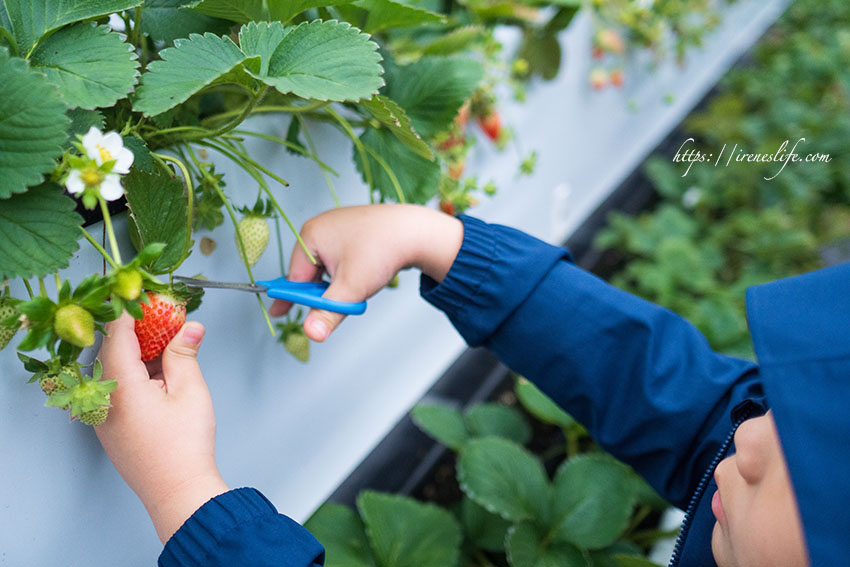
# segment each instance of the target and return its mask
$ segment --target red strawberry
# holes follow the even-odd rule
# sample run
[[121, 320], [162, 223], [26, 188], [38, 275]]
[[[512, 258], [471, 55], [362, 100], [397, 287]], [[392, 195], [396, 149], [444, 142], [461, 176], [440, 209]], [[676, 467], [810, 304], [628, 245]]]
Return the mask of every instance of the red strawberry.
[[141, 348], [141, 357], [143, 361], [151, 360], [159, 356], [171, 340], [182, 327], [186, 319], [186, 302], [178, 300], [165, 293], [147, 292], [149, 304], [140, 303], [144, 318], [135, 321], [135, 332]]
[[501, 134], [501, 124], [500, 117], [497, 111], [493, 110], [487, 115], [479, 119], [479, 124], [487, 136], [493, 141], [499, 141]]
[[445, 213], [454, 216], [455, 214], [455, 208], [454, 204], [450, 201], [445, 199], [441, 199], [439, 203], [439, 208]]
[[595, 59], [601, 59], [603, 58], [605, 54], [601, 47], [597, 46], [593, 46], [592, 51], [592, 57]]
[[610, 74], [610, 80], [612, 85], [616, 87], [621, 87], [624, 83], [624, 77], [622, 69], [613, 69]]

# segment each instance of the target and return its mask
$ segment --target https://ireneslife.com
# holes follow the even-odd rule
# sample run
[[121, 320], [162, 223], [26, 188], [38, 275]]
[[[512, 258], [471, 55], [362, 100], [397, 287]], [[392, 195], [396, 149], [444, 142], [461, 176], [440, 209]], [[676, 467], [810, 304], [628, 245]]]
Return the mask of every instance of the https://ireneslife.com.
[[778, 171], [770, 177], [764, 177], [765, 180], [769, 181], [779, 176], [789, 163], [828, 163], [832, 160], [830, 154], [810, 153], [801, 155], [797, 151], [798, 146], [806, 141], [806, 138], [799, 138], [789, 150], [790, 140], [784, 141], [775, 153], [748, 153], [737, 144], [732, 145], [724, 144], [722, 149], [717, 154], [700, 151], [690, 145], [695, 143], [694, 138], [688, 138], [680, 147], [673, 159], [674, 163], [688, 163], [687, 168], [681, 177], [686, 177], [695, 163], [709, 163], [715, 167], [722, 166], [727, 167], [733, 163], [778, 163]]

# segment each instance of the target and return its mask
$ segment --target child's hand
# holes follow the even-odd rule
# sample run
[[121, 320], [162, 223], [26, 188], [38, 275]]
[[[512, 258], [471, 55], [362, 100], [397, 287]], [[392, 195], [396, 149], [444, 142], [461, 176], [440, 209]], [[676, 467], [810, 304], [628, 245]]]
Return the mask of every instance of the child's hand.
[[99, 354], [104, 370], [104, 377], [117, 379], [118, 386], [111, 396], [112, 407], [105, 423], [95, 428], [100, 441], [119, 473], [144, 504], [163, 543], [206, 501], [229, 490], [218, 471], [214, 456], [215, 420], [211, 399], [196, 358], [196, 354], [204, 334], [204, 327], [196, 322], [187, 322], [164, 351], [161, 358], [147, 363], [142, 362], [132, 317], [125, 313], [121, 318], [107, 325], [109, 336], [105, 338]]
[[[319, 264], [313, 265], [298, 242], [295, 246], [291, 258], [288, 279], [295, 281], [319, 281], [324, 270], [333, 278], [323, 297], [340, 301], [359, 302], [369, 298], [383, 288], [400, 269], [416, 267], [439, 282], [444, 278], [459, 251], [463, 238], [463, 226], [460, 220], [440, 212], [419, 206], [387, 204], [332, 209], [307, 221], [301, 229], [301, 237]], [[343, 319], [345, 315], [312, 308], [303, 325], [307, 335], [315, 341], [324, 341]], [[284, 315], [291, 307], [292, 303], [276, 300], [270, 311], [273, 316]]]

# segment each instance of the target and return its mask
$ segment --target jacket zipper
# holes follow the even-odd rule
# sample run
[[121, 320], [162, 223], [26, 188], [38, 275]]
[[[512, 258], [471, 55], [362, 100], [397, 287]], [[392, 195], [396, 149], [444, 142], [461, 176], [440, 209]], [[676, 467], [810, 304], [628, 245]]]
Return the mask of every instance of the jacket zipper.
[[697, 506], [702, 497], [715, 470], [720, 461], [724, 458], [734, 437], [734, 435], [741, 423], [750, 417], [753, 413], [753, 409], [747, 409], [733, 424], [732, 429], [718, 451], [710, 465], [704, 474], [691, 498], [678, 536], [675, 544], [673, 553], [668, 567], [674, 567], [678, 566], [684, 542], [687, 537], [693, 517]]

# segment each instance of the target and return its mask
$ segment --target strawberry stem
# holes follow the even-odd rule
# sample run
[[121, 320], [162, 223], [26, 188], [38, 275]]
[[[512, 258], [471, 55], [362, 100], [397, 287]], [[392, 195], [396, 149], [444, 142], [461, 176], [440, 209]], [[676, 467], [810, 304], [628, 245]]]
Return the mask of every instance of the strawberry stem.
[[[216, 150], [224, 155], [239, 165], [255, 179], [268, 196], [273, 205], [277, 211], [285, 221], [310, 260], [313, 264], [317, 263], [315, 259], [291, 222], [288, 218], [279, 204], [268, 186], [257, 171], [253, 170], [254, 166], [258, 166], [268, 174], [273, 175], [237, 149], [223, 142], [215, 143], [208, 141], [198, 143]], [[278, 178], [277, 181], [283, 181]]]
[[153, 155], [162, 160], [173, 163], [180, 169], [185, 181], [187, 192], [187, 215], [186, 240], [182, 254], [174, 269], [175, 271], [179, 267], [188, 256], [192, 246], [193, 218], [194, 194], [193, 182], [185, 164], [179, 159], [167, 155], [154, 153]]
[[373, 157], [385, 171], [387, 174], [396, 191], [400, 203], [405, 203], [406, 201], [401, 187], [396, 176], [390, 167], [382, 157], [370, 147], [364, 146], [369, 155]]
[[[299, 115], [296, 115], [292, 117], [299, 121], [301, 129], [305, 136], [309, 148], [315, 158], [317, 163], [322, 164], [318, 159], [318, 153], [303, 117]], [[335, 207], [340, 207], [340, 202], [332, 182], [328, 174], [329, 172], [322, 168], [322, 173], [334, 201]], [[339, 176], [335, 171], [330, 170], [335, 175]]]
[[102, 246], [81, 226], [80, 228], [83, 235], [87, 240], [102, 256], [112, 267], [117, 269], [119, 267]]
[[[245, 266], [251, 283], [255, 282], [250, 266], [247, 262], [247, 255], [242, 236], [238, 228], [238, 222], [232, 207], [223, 191], [221, 189], [218, 182], [205, 168], [201, 167], [200, 162], [189, 144], [185, 144], [191, 160], [201, 174], [210, 184], [214, 189], [223, 203], [233, 224], [237, 243], [241, 252], [240, 256], [242, 261]], [[256, 296], [272, 336], [277, 336], [273, 327], [268, 313], [259, 293]]]
[[[255, 137], [280, 144], [312, 160], [324, 171], [339, 175], [334, 169], [320, 159], [316, 153], [314, 148], [311, 147], [312, 154], [298, 145], [276, 136], [244, 130], [234, 130], [229, 134], [223, 135], [222, 138], [239, 140], [239, 136], [250, 136]], [[292, 119], [297, 119], [301, 117], [295, 117]]]
[[33, 290], [28, 280], [24, 279], [22, 279], [23, 282], [28, 293], [30, 299], [34, 299], [34, 295]]
[[344, 131], [349, 137], [357, 150], [360, 157], [363, 169], [363, 173], [370, 191], [369, 190], [370, 203], [374, 203], [374, 199], [373, 195], [374, 189], [374, 185], [368, 157], [362, 143], [356, 135], [348, 121], [329, 106], [326, 110], [329, 115], [337, 121]]
[[123, 265], [121, 257], [108, 208], [106, 201], [102, 196], [98, 195], [98, 199], [101, 209], [110, 244], [113, 258], [118, 265]]

